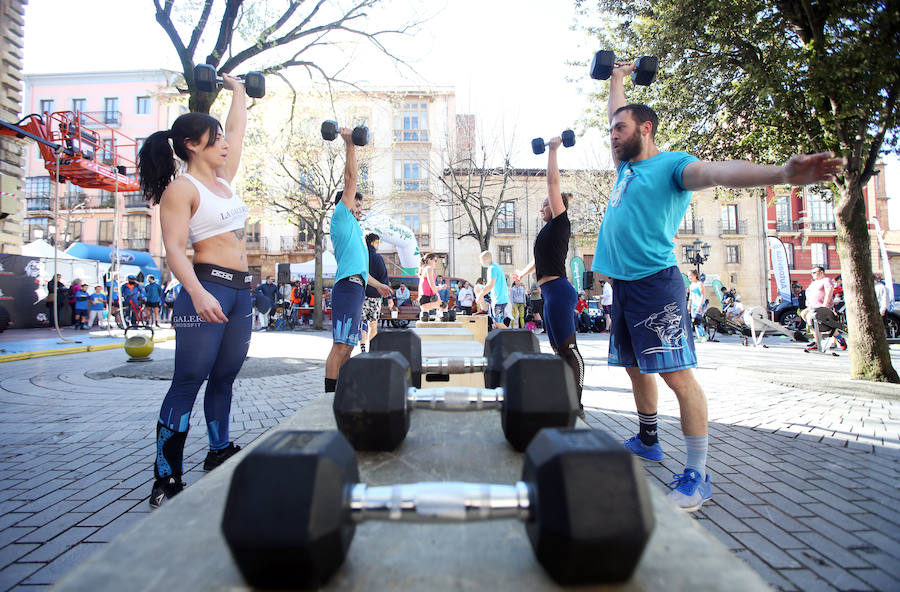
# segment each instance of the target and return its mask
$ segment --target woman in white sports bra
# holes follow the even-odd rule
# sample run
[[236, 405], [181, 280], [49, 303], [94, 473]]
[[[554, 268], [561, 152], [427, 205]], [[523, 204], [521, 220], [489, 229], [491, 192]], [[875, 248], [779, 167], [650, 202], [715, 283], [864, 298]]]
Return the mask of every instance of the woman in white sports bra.
[[[177, 118], [170, 129], [149, 135], [140, 151], [138, 169], [143, 192], [151, 203], [159, 205], [163, 239], [169, 265], [183, 287], [175, 301], [172, 322], [176, 332], [175, 370], [171, 386], [163, 402], [157, 426], [157, 457], [154, 466], [155, 479], [149, 505], [156, 508], [183, 489], [183, 451], [193, 404], [201, 384], [207, 379], [204, 406], [210, 449], [203, 468], [210, 471], [240, 449], [228, 440], [233, 382], [248, 351], [251, 329], [250, 277], [247, 271], [244, 230], [248, 211], [243, 201], [232, 192], [231, 183], [239, 164], [247, 117], [245, 88], [240, 80], [223, 74], [225, 88], [232, 91], [232, 103], [223, 129], [216, 119], [204, 113], [187, 113]], [[177, 178], [175, 155], [186, 164], [186, 172]], [[190, 240], [194, 253], [192, 260], [185, 254]]]

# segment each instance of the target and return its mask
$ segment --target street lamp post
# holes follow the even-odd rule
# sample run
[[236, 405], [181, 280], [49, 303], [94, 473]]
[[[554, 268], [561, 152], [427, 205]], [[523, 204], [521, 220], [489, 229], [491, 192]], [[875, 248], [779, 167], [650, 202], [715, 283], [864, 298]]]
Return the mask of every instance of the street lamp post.
[[711, 246], [707, 243], [703, 243], [698, 239], [686, 247], [688, 260], [689, 263], [696, 266], [696, 272], [698, 277], [700, 277], [700, 266], [708, 260]]

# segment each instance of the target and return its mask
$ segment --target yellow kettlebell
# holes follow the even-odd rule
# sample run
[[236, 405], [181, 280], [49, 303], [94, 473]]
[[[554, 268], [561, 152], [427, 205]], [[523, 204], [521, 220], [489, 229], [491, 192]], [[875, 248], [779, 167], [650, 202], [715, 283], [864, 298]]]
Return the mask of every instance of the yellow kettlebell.
[[[126, 352], [130, 357], [128, 362], [142, 362], [151, 360], [150, 356], [154, 349], [154, 342], [153, 340], [154, 332], [152, 327], [144, 325], [133, 325], [125, 328], [125, 339], [124, 348]], [[143, 334], [139, 334], [129, 337], [128, 334], [130, 330], [142, 330], [149, 331], [150, 335]]]

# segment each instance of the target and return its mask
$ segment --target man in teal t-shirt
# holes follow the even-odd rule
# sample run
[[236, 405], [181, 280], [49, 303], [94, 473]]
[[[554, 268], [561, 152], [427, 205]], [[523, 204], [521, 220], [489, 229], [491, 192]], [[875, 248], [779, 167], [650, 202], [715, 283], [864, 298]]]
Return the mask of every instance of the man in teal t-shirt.
[[346, 153], [343, 190], [337, 192], [335, 199], [336, 205], [331, 220], [330, 232], [337, 265], [331, 297], [332, 306], [333, 346], [326, 360], [325, 379], [325, 392], [334, 392], [340, 368], [350, 357], [353, 349], [359, 342], [362, 305], [365, 297], [365, 284], [373, 285], [385, 298], [392, 294], [389, 287], [370, 276], [368, 267], [369, 255], [358, 220], [361, 216], [362, 194], [356, 191], [358, 173], [355, 146], [352, 141], [352, 129], [340, 128], [340, 134], [345, 143]]
[[659, 121], [654, 111], [646, 105], [625, 103], [624, 78], [634, 70], [634, 64], [618, 63], [611, 76], [608, 109], [611, 147], [618, 176], [599, 230], [592, 270], [614, 278], [608, 364], [625, 367], [631, 381], [639, 419], [639, 433], [625, 442], [627, 448], [643, 459], [661, 462], [665, 457], [657, 438], [657, 388], [654, 373], [659, 373], [678, 398], [687, 455], [684, 471], [673, 476], [669, 497], [686, 511], [696, 511], [712, 494], [706, 467], [708, 437], [706, 397], [691, 370], [697, 363], [681, 275], [674, 252], [674, 234], [690, 203], [692, 191], [719, 186], [738, 188], [786, 184], [797, 187], [833, 178], [843, 163], [828, 153], [793, 157], [783, 166], [764, 166], [742, 161], [704, 162], [684, 152], [661, 152], [654, 141]]
[[488, 280], [477, 300], [480, 307], [484, 308], [485, 304], [484, 299], [484, 294], [490, 291], [492, 306], [489, 312], [494, 324], [494, 328], [508, 328], [507, 322], [506, 310], [509, 299], [507, 283], [503, 269], [497, 264], [492, 262], [492, 254], [488, 251], [483, 251], [480, 256], [482, 266], [488, 268]]

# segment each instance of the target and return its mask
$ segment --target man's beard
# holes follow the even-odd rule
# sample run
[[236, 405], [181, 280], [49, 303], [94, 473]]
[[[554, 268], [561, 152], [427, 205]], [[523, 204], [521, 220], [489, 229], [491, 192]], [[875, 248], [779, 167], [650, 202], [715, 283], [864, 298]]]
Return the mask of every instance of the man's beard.
[[635, 158], [641, 153], [642, 147], [640, 131], [637, 128], [632, 136], [620, 143], [618, 158], [620, 162], [629, 161]]

